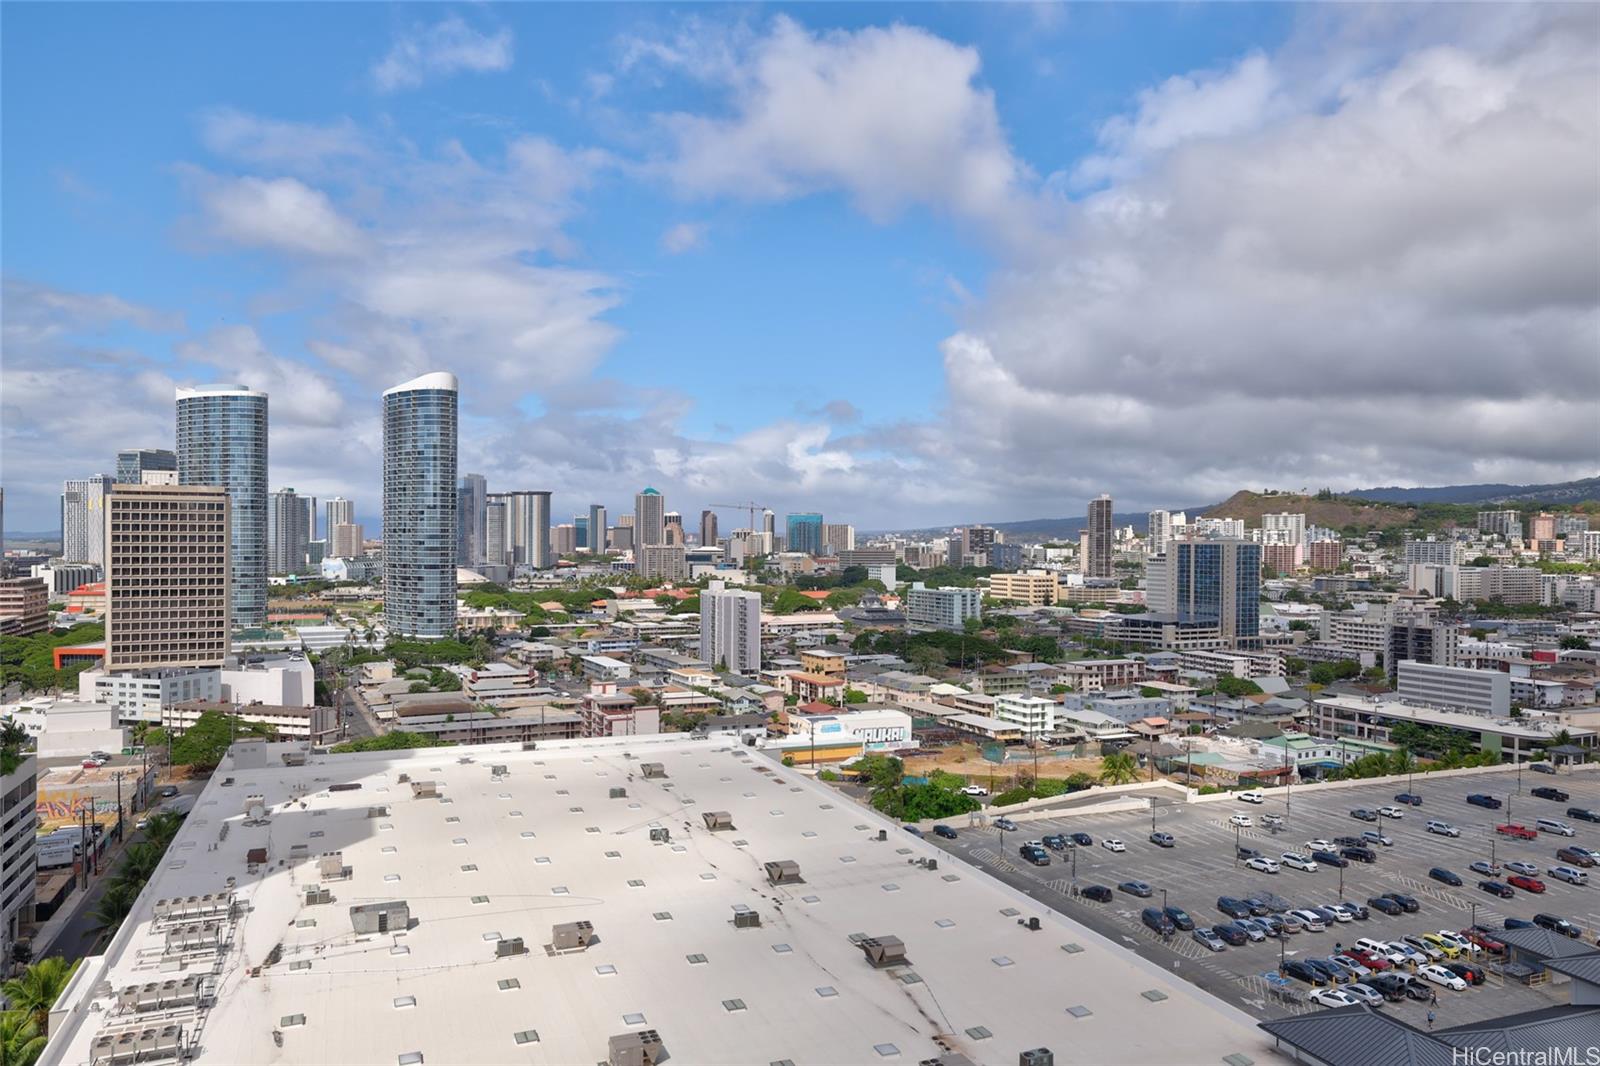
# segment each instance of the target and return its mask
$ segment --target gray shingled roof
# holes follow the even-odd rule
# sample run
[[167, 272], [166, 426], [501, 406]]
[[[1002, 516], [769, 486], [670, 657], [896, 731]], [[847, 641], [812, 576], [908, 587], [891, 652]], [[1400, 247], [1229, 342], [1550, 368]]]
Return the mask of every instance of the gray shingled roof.
[[1260, 1023], [1260, 1028], [1281, 1041], [1330, 1066], [1451, 1066], [1451, 1048], [1428, 1034], [1362, 1004]]

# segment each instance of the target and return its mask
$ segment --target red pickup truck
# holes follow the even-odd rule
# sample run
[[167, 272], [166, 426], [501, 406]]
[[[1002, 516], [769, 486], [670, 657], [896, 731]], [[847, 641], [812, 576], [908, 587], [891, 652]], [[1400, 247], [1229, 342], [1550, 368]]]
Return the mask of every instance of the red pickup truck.
[[1538, 831], [1518, 824], [1507, 823], [1496, 827], [1496, 833], [1525, 840], [1532, 840], [1538, 838]]

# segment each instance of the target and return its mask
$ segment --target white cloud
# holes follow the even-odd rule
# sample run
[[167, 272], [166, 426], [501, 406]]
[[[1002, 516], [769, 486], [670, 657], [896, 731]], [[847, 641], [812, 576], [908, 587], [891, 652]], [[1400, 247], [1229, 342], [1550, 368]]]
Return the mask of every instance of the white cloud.
[[360, 160], [371, 155], [366, 139], [352, 121], [347, 118], [328, 123], [305, 123], [272, 119], [229, 108], [216, 108], [204, 112], [198, 121], [202, 142], [214, 155], [248, 164], [279, 168], [295, 173], [319, 173], [332, 161]]
[[706, 235], [706, 226], [700, 223], [682, 222], [669, 227], [661, 236], [661, 247], [670, 254], [678, 254], [704, 247]]
[[510, 30], [503, 28], [493, 33], [483, 33], [474, 29], [458, 16], [453, 15], [434, 24], [413, 26], [396, 38], [388, 54], [372, 68], [372, 77], [377, 87], [384, 92], [419, 86], [429, 78], [446, 76], [459, 72], [491, 72], [509, 70], [513, 60], [513, 38]]
[[224, 239], [246, 246], [321, 257], [341, 257], [360, 254], [368, 242], [357, 226], [341, 215], [324, 193], [290, 177], [271, 179], [247, 176], [235, 179], [202, 178], [200, 196], [212, 232]]

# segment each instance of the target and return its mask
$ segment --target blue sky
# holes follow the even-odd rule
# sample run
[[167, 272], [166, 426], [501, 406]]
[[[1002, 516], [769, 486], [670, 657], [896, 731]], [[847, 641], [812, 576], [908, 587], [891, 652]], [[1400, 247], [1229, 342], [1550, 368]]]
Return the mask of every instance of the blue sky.
[[[747, 499], [876, 527], [1081, 513], [1085, 498], [1109, 490], [1131, 507], [1196, 503], [1242, 487], [1556, 479], [1594, 466], [1594, 274], [1579, 263], [1594, 222], [1592, 170], [1577, 151], [1594, 135], [1594, 108], [1555, 97], [1595, 83], [1593, 12], [1509, 16], [1502, 8], [1306, 9], [1283, 5], [632, 6], [628, 5], [34, 5], [8, 7], [4, 45], [5, 479], [10, 529], [52, 526], [59, 480], [109, 468], [116, 447], [168, 445], [173, 383], [241, 379], [273, 393], [273, 484], [350, 497], [376, 514], [376, 393], [418, 371], [451, 369], [463, 378], [463, 468], [487, 473], [493, 489], [554, 488], [558, 515], [596, 499], [620, 510], [648, 482], [688, 515], [713, 500]], [[1441, 393], [1460, 416], [1502, 422], [1466, 454], [1448, 433], [1396, 424], [1409, 396]], [[1491, 234], [1518, 220], [1509, 262], [1462, 277], [1460, 220]], [[1523, 178], [1570, 158], [1577, 172], [1537, 193], [1570, 221], [1564, 235], [1527, 216]], [[1452, 379], [1522, 358], [1549, 374], [1492, 374], [1485, 387], [1437, 387], [1438, 358]], [[1462, 187], [1446, 217], [1415, 219], [1434, 173]], [[1471, 297], [1511, 278], [1521, 291], [1496, 310]], [[1494, 163], [1514, 135], [1530, 174]]]

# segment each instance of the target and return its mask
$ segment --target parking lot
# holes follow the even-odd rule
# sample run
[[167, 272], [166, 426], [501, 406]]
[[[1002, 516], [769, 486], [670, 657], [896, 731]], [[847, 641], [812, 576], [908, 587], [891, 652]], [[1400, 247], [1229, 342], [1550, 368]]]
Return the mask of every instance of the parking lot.
[[[1600, 925], [1600, 886], [1572, 886], [1545, 876], [1559, 848], [1571, 844], [1600, 849], [1600, 825], [1566, 817], [1568, 806], [1600, 810], [1600, 775], [1522, 773], [1520, 795], [1517, 775], [1502, 772], [1432, 779], [1420, 774], [1410, 789], [1424, 800], [1419, 808], [1394, 803], [1405, 783], [1298, 792], [1257, 805], [1234, 801], [1159, 807], [1155, 810], [1025, 821], [1015, 833], [955, 822], [957, 839], [929, 839], [1087, 925], [1265, 1018], [1318, 1007], [1284, 1005], [1273, 996], [1271, 980], [1281, 957], [1326, 956], [1364, 936], [1385, 941], [1442, 929], [1460, 930], [1475, 922], [1499, 930], [1507, 917], [1529, 919], [1536, 911], [1561, 916], [1582, 927], [1584, 942], [1593, 944]], [[1346, 901], [1364, 904], [1374, 895], [1396, 890], [1417, 898], [1421, 911], [1390, 917], [1372, 908], [1369, 920], [1337, 924], [1323, 933], [1304, 933], [1210, 952], [1182, 931], [1166, 941], [1140, 923], [1141, 908], [1161, 905], [1182, 906], [1201, 927], [1229, 920], [1216, 907], [1217, 898], [1272, 892], [1299, 907]], [[1566, 1002], [1567, 992], [1504, 982], [1492, 972], [1486, 984], [1461, 991], [1438, 988], [1437, 1027], [1447, 1026]], [[1251, 870], [1236, 858], [1236, 843], [1271, 857], [1306, 849], [1306, 841], [1358, 835], [1376, 828], [1394, 840], [1392, 846], [1374, 845], [1376, 863], [1351, 862], [1344, 870], [1321, 864], [1314, 873], [1285, 867], [1277, 875]], [[1484, 876], [1467, 868], [1476, 859], [1532, 862], [1548, 890], [1500, 899], [1476, 888]], [[1091, 834], [1094, 846], [1050, 853], [1051, 865], [1036, 867], [1018, 855], [1024, 841], [1073, 831]], [[1509, 821], [1531, 827], [1540, 816], [1562, 819], [1577, 832], [1572, 838], [1543, 833], [1529, 842], [1495, 834], [1492, 827]], [[1383, 1008], [1423, 1028], [1430, 1004], [1403, 1000]], [[1405, 816], [1373, 824], [1351, 817], [1351, 809], [1398, 805]], [[1111, 903], [1095, 903], [1073, 896], [1073, 886], [1105, 885], [1115, 890]], [[1494, 794], [1508, 805], [1497, 812], [1465, 803], [1468, 793]], [[1436, 865], [1460, 875], [1464, 885], [1455, 889], [1427, 878]], [[1115, 889], [1124, 881], [1144, 881], [1155, 891], [1148, 900]], [[1461, 830], [1459, 839], [1430, 834], [1424, 824], [1437, 818]], [[1553, 786], [1571, 794], [1565, 803], [1534, 797], [1531, 788]], [[1174, 836], [1177, 846], [1165, 850], [1148, 842], [1154, 828]], [[1284, 817], [1284, 829], [1271, 832], [1260, 827], [1265, 813]], [[1123, 840], [1127, 851], [1115, 854], [1101, 845], [1107, 836]], [[1252, 829], [1229, 824], [1234, 812], [1251, 815]], [[1600, 883], [1600, 866], [1588, 871]]]

